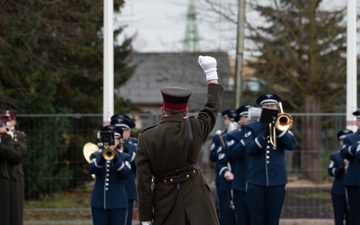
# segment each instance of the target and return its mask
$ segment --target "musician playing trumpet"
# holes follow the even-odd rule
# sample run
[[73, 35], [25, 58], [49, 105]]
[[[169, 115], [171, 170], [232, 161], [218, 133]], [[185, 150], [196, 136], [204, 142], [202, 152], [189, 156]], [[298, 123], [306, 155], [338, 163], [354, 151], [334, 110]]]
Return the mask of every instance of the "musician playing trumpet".
[[115, 224], [124, 225], [125, 223], [128, 204], [127, 196], [124, 183], [131, 172], [131, 166], [128, 162], [128, 154], [122, 153], [115, 149], [119, 149], [120, 141], [123, 133], [122, 129], [113, 125], [109, 125], [102, 128], [99, 133], [98, 142], [99, 150], [96, 152], [91, 154], [88, 169], [89, 173], [95, 175], [95, 183], [92, 195], [91, 204], [92, 219], [94, 225], [108, 225]]
[[[275, 122], [277, 120], [278, 106], [281, 101], [281, 97], [274, 93], [265, 93], [257, 98], [257, 104], [263, 109], [259, 120], [248, 124], [245, 127], [246, 133], [244, 137], [246, 151], [249, 157], [249, 164], [247, 178], [247, 186], [246, 199], [250, 204], [248, 205], [251, 219], [251, 224], [262, 225], [278, 225], [285, 196], [285, 186], [287, 182], [287, 176], [285, 164], [285, 150], [295, 150], [296, 146], [296, 141], [294, 135], [289, 129], [282, 131], [276, 129]], [[264, 116], [264, 112], [270, 112], [270, 115], [276, 115], [269, 121], [263, 121]], [[276, 146], [270, 141], [270, 135], [275, 137]]]

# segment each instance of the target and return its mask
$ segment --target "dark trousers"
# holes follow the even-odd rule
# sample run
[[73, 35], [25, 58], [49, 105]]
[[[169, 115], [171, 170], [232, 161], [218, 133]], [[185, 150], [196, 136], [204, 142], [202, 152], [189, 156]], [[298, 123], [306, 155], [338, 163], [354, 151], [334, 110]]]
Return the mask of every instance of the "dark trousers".
[[248, 203], [250, 213], [251, 225], [279, 225], [280, 218], [285, 196], [285, 185], [274, 186], [268, 187], [264, 186], [260, 186], [252, 184], [248, 184], [246, 195], [246, 199]]
[[132, 223], [133, 215], [133, 211], [134, 199], [128, 199], [128, 205], [127, 214], [126, 221], [126, 225], [131, 225]]
[[348, 186], [346, 187], [347, 199], [347, 204], [349, 208], [349, 221], [351, 225], [359, 225], [360, 223], [360, 205], [359, 207], [360, 199], [360, 187], [358, 186]]
[[246, 195], [245, 191], [243, 191], [233, 190], [234, 201], [236, 218], [236, 225], [250, 225], [250, 216], [246, 199]]
[[344, 221], [346, 222], [345, 224], [347, 225], [351, 224], [349, 222], [349, 217], [346, 199], [346, 196], [343, 194], [332, 194], [331, 197], [332, 197], [332, 201], [334, 218], [335, 225], [344, 225]]
[[222, 191], [224, 190], [217, 190], [218, 199], [219, 205], [219, 219], [220, 225], [234, 225], [236, 224], [235, 217], [235, 213], [233, 209], [230, 209], [231, 194], [230, 190]]
[[93, 224], [96, 225], [125, 225], [126, 215], [127, 209], [107, 209], [95, 208], [91, 208]]

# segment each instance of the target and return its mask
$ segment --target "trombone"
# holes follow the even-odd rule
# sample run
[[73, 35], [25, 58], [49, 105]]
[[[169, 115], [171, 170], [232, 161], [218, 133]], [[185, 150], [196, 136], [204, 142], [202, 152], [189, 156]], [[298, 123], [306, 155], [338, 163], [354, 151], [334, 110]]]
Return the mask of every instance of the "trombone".
[[283, 103], [279, 102], [279, 106], [280, 112], [277, 117], [274, 126], [271, 122], [269, 125], [270, 141], [273, 146], [274, 150], [276, 149], [276, 129], [280, 131], [285, 131], [291, 128], [293, 124], [293, 118], [290, 114], [286, 113], [284, 113], [283, 109], [282, 104]]

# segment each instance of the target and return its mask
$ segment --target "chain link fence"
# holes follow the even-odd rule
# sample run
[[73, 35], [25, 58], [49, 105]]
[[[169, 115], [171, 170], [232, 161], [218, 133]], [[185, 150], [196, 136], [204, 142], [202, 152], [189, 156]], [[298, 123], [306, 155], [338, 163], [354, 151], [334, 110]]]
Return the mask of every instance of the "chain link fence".
[[[26, 200], [25, 213], [29, 215], [37, 211], [72, 211], [76, 210], [88, 212], [92, 188], [93, 180], [87, 171], [87, 162], [83, 156], [83, 146], [88, 142], [96, 143], [96, 133], [103, 125], [102, 114], [46, 114], [42, 115], [20, 114], [17, 119], [18, 123], [17, 129], [24, 131], [27, 135], [28, 141], [28, 153], [23, 162], [25, 174], [25, 190]], [[286, 158], [289, 182], [282, 218], [332, 218], [330, 190], [332, 178], [327, 175], [328, 160], [331, 153], [339, 149], [339, 145], [336, 136], [337, 131], [345, 128], [346, 120], [345, 114], [292, 114], [294, 121], [292, 130], [297, 138], [298, 147], [297, 151], [287, 152]], [[313, 117], [317, 120], [321, 121], [320, 136], [319, 144], [320, 148], [309, 151], [304, 151], [301, 137], [306, 130], [301, 124], [304, 117]], [[210, 184], [214, 185], [215, 174], [214, 165], [209, 159], [209, 148], [212, 136], [219, 129], [223, 129], [223, 118], [219, 115], [216, 125], [208, 139], [204, 144], [199, 160], [200, 165]], [[59, 208], [32, 204], [33, 200], [41, 198], [46, 201], [46, 196], [52, 196], [61, 193], [77, 195], [76, 202], [80, 198], [83, 202], [68, 207], [64, 206]], [[321, 173], [321, 182], [314, 182], [303, 180], [304, 158], [304, 152], [311, 153], [320, 153], [319, 165], [314, 173]], [[135, 119], [136, 127], [134, 131], [135, 136], [143, 129], [158, 122], [161, 115], [149, 114], [128, 114]]]

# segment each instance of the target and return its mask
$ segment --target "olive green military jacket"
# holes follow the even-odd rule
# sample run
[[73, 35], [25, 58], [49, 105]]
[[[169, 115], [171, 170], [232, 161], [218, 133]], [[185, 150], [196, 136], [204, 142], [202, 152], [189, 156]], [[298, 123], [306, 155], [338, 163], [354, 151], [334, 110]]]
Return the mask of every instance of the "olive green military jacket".
[[[156, 179], [164, 175], [186, 166], [188, 160], [189, 144], [189, 134], [185, 119], [177, 114], [173, 116], [165, 116], [161, 119], [160, 123], [141, 132], [137, 147], [136, 155], [137, 181], [138, 201], [139, 221], [148, 221], [153, 220], [153, 225], [183, 225], [188, 224], [185, 220], [186, 216], [190, 224], [195, 225], [203, 224], [210, 225], [219, 225], [211, 190], [201, 170], [197, 170], [194, 176], [180, 183], [164, 183], [162, 179]], [[216, 119], [222, 103], [223, 89], [221, 85], [217, 84], [208, 84], [208, 100], [204, 107], [199, 113], [197, 117], [189, 117], [193, 133], [193, 142], [192, 159], [196, 161], [198, 159], [202, 145], [215, 125]]]

